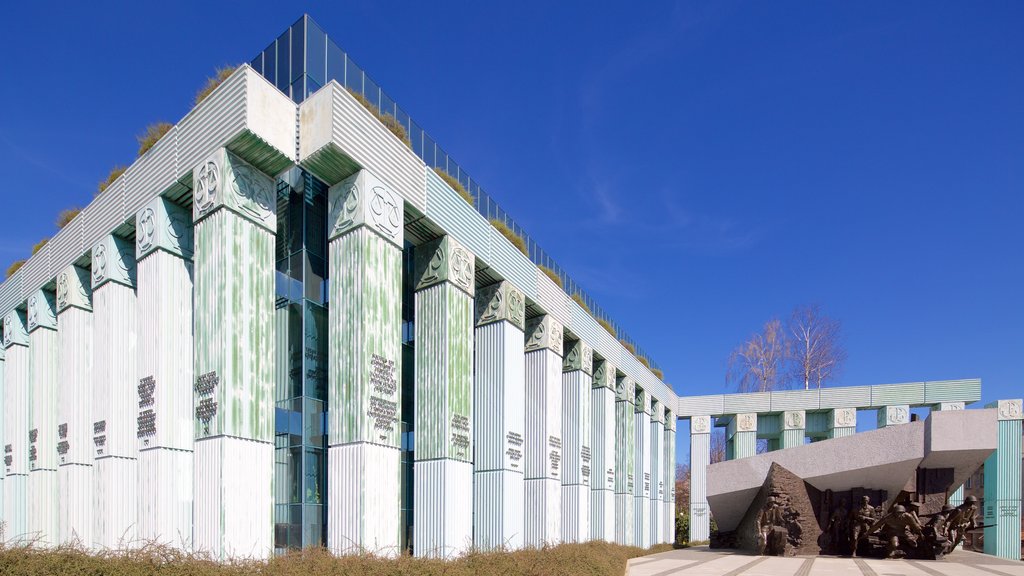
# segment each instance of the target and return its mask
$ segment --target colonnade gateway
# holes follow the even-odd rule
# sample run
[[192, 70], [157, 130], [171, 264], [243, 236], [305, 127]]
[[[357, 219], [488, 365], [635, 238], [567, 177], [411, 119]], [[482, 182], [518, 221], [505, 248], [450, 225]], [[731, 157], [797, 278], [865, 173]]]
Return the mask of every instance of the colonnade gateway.
[[642, 546], [673, 541], [675, 395], [640, 349], [513, 223], [489, 197], [311, 21], [304, 16], [249, 64], [241, 66], [0, 287], [3, 475], [0, 514], [6, 539], [48, 546], [77, 542], [94, 549], [121, 548], [154, 541], [219, 557], [263, 557], [294, 547], [324, 544], [334, 551], [449, 556], [468, 550], [602, 540]]

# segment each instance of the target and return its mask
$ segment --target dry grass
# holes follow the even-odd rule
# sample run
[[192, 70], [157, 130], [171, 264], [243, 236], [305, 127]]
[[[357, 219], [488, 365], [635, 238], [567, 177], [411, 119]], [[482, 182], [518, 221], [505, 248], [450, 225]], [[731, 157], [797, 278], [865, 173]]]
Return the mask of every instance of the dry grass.
[[96, 195], [97, 197], [101, 194], [118, 178], [126, 171], [127, 167], [125, 166], [114, 166], [109, 173], [106, 179], [98, 183]]
[[208, 77], [203, 87], [199, 90], [195, 96], [193, 105], [198, 106], [204, 100], [218, 87], [238, 69], [240, 65], [220, 67], [216, 69], [213, 77]]
[[510, 241], [518, 250], [529, 258], [527, 243], [522, 237], [517, 234], [503, 221], [496, 219], [490, 219], [491, 225]]
[[589, 307], [580, 293], [574, 293], [570, 298], [575, 302], [588, 313], [593, 313]]
[[456, 178], [439, 167], [435, 167], [434, 170], [436, 174], [440, 177], [468, 203], [472, 206], [475, 206], [475, 199], [463, 186]]
[[597, 321], [613, 338], [617, 338], [617, 332], [610, 322], [606, 320], [601, 318], [597, 318]]
[[632, 354], [635, 354], [636, 352], [635, 346], [623, 339], [618, 340], [622, 346], [626, 349]]
[[650, 364], [649, 360], [644, 356], [640, 355], [636, 356], [637, 360], [646, 367], [650, 369]]
[[563, 287], [563, 283], [561, 279], [557, 273], [552, 269], [546, 266], [538, 265], [539, 269], [553, 281], [557, 285], [561, 288]]
[[651, 368], [651, 372], [660, 380], [664, 381], [664, 374], [662, 370], [657, 368]]
[[52, 551], [23, 546], [0, 546], [0, 574], [17, 574], [27, 576], [62, 574], [137, 576], [151, 575], [170, 576], [332, 576], [420, 575], [429, 576], [528, 576], [555, 575], [578, 576], [619, 576], [624, 573], [626, 562], [631, 558], [672, 549], [671, 545], [660, 545], [647, 550], [600, 542], [565, 544], [554, 547], [507, 552], [473, 553], [452, 561], [401, 557], [393, 560], [367, 555], [336, 557], [322, 548], [308, 548], [263, 562], [255, 561], [239, 561], [223, 564], [213, 562], [201, 555], [183, 553], [170, 548], [152, 545], [131, 551], [91, 554], [73, 546], [65, 546]]
[[20, 260], [17, 260], [11, 263], [6, 270], [6, 274], [5, 278], [9, 278], [15, 274], [26, 262], [25, 258]]
[[372, 114], [390, 131], [407, 146], [411, 148], [412, 144], [408, 136], [405, 126], [393, 115], [389, 113], [382, 113], [377, 106], [372, 103], [363, 95], [349, 88], [348, 91], [360, 104]]
[[169, 131], [173, 128], [172, 124], [165, 122], [157, 122], [148, 126], [143, 134], [137, 137], [139, 144], [138, 157], [142, 157], [147, 152]]
[[72, 208], [64, 209], [59, 213], [55, 223], [58, 228], [61, 229], [67, 225], [81, 212], [81, 208], [74, 207]]
[[48, 244], [49, 239], [42, 239], [33, 246], [31, 254], [34, 255], [40, 251], [44, 247]]

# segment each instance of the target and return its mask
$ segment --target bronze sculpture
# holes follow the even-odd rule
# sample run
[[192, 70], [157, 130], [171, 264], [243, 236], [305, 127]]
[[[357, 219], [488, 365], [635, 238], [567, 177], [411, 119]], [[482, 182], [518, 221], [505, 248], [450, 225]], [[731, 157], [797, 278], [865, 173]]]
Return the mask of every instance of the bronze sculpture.
[[858, 546], [862, 538], [866, 537], [875, 522], [875, 509], [871, 506], [869, 497], [864, 495], [861, 499], [861, 505], [850, 517], [850, 543], [851, 555], [855, 557], [857, 553]]

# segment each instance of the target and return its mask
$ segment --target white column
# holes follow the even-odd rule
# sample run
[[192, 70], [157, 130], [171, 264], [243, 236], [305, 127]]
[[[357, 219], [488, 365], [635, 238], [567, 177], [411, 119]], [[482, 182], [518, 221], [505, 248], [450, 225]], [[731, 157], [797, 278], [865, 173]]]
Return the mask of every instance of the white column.
[[689, 514], [689, 543], [708, 541], [710, 536], [710, 514], [707, 499], [707, 468], [710, 464], [711, 417], [704, 415], [690, 416], [690, 470], [691, 476]]
[[29, 335], [29, 380], [31, 403], [29, 438], [28, 532], [33, 535], [36, 545], [43, 547], [56, 546], [59, 538], [57, 472], [57, 330], [55, 294], [39, 289], [27, 300], [27, 319]]
[[138, 534], [141, 541], [159, 543], [188, 551], [192, 548], [194, 409], [191, 389], [194, 379], [191, 358], [193, 351], [193, 283], [192, 278], [193, 234], [191, 215], [184, 209], [163, 198], [156, 198], [137, 214], [136, 251], [138, 274], [137, 302], [140, 324], [137, 391], [137, 445], [139, 452]]
[[524, 513], [525, 545], [531, 548], [558, 544], [561, 540], [561, 488], [562, 466], [562, 371], [563, 329], [561, 324], [550, 316], [541, 316], [527, 320], [525, 334], [526, 395], [525, 462], [525, 509]]
[[137, 508], [138, 473], [137, 464], [137, 405], [136, 332], [135, 253], [133, 243], [108, 234], [92, 249], [93, 329], [93, 423], [94, 489], [93, 536], [96, 547], [103, 549], [123, 549], [135, 545], [138, 525]]
[[273, 545], [274, 370], [274, 264], [276, 221], [276, 181], [221, 148], [193, 169], [194, 268], [194, 428], [193, 547], [218, 559], [240, 556], [266, 559], [271, 553]]
[[473, 442], [472, 426], [473, 420], [472, 373], [473, 330], [474, 256], [449, 235], [415, 248], [415, 408], [414, 519], [413, 552], [418, 557], [448, 557], [462, 554], [472, 544]]
[[[0, 446], [4, 446], [5, 442], [4, 415], [9, 407], [6, 402], [4, 383], [4, 377], [6, 350], [2, 344], [2, 340], [0, 340], [0, 402], [4, 403], [0, 411]], [[6, 463], [0, 467], [0, 523], [5, 522], [4, 497], [4, 484], [7, 467]], [[1, 327], [3, 322], [0, 322]], [[5, 452], [5, 459], [7, 455]]]
[[757, 413], [734, 414], [727, 427], [727, 434], [729, 450], [728, 459], [735, 459], [753, 456], [756, 454], [757, 442]]
[[631, 378], [619, 376], [616, 381], [615, 426], [615, 542], [621, 545], [630, 546], [637, 545], [635, 526], [635, 500], [634, 495], [636, 463], [635, 456], [637, 452], [636, 445], [635, 423], [637, 419], [635, 413], [635, 385]]
[[591, 450], [592, 454], [590, 539], [614, 542], [615, 538], [615, 393], [616, 368], [606, 361], [595, 359], [594, 364], [594, 374], [591, 395]]
[[635, 393], [635, 415], [634, 436], [635, 440], [634, 471], [634, 525], [635, 545], [642, 548], [647, 548], [651, 546], [650, 522], [651, 502], [651, 446], [650, 425], [651, 397], [647, 392], [636, 386]]
[[590, 403], [591, 397], [593, 349], [580, 340], [566, 344], [566, 352], [563, 361], [562, 390], [562, 415], [563, 464], [562, 487], [562, 516], [561, 529], [563, 542], [583, 542], [590, 539], [590, 483], [592, 456], [590, 447], [591, 435], [591, 410]]
[[666, 409], [664, 414], [663, 439], [663, 470], [664, 482], [662, 543], [675, 543], [675, 512], [676, 488], [675, 481], [676, 459], [676, 428], [675, 415], [672, 410]]
[[327, 506], [328, 549], [337, 554], [368, 552], [385, 556], [398, 556], [401, 531], [401, 357], [402, 255], [404, 203], [402, 198], [365, 169], [330, 188], [328, 223], [330, 280], [328, 398], [329, 432]]
[[910, 409], [909, 405], [893, 405], [878, 408], [877, 413], [877, 427], [882, 428], [895, 425], [906, 424], [910, 422]]
[[4, 457], [5, 475], [4, 504], [5, 540], [10, 543], [25, 543], [28, 539], [27, 508], [29, 465], [28, 433], [31, 409], [31, 390], [29, 386], [29, 359], [28, 336], [24, 311], [12, 310], [4, 318], [3, 344], [6, 356], [4, 364]]
[[94, 541], [93, 532], [94, 458], [92, 409], [93, 395], [93, 322], [91, 281], [89, 271], [73, 265], [64, 269], [57, 277], [58, 396], [57, 421], [58, 489], [59, 543], [92, 546]]
[[850, 436], [856, 434], [857, 414], [856, 408], [836, 408], [831, 411], [828, 430], [828, 438], [834, 438]]
[[657, 399], [651, 398], [650, 435], [650, 483], [649, 538], [650, 546], [661, 543], [663, 517], [664, 483], [663, 464], [664, 416], [662, 404]]
[[500, 282], [477, 291], [475, 319], [474, 424], [474, 547], [484, 551], [504, 548], [510, 550], [522, 548], [524, 540], [524, 489], [525, 371], [524, 345], [525, 299], [523, 294], [508, 282]]
[[780, 437], [780, 448], [783, 449], [794, 447], [803, 446], [806, 433], [806, 413], [802, 410], [795, 410], [793, 411], [785, 411], [780, 416], [782, 427], [782, 431]]

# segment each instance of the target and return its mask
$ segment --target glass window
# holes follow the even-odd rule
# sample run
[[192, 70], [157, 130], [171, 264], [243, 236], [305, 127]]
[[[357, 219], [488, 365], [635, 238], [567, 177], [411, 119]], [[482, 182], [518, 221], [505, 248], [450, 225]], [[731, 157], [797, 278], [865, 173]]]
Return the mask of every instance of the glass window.
[[381, 92], [379, 87], [366, 75], [364, 78], [364, 89], [363, 93], [367, 100], [379, 109], [380, 109], [380, 100]]
[[331, 80], [335, 80], [344, 87], [345, 85], [345, 53], [332, 41], [328, 40], [327, 45], [326, 65], [327, 73], [327, 77], [324, 82], [325, 84]]
[[256, 71], [261, 74], [263, 73], [263, 55], [262, 53], [255, 57], [250, 63], [250, 66]]
[[307, 19], [306, 40], [306, 64], [305, 69], [306, 73], [312, 80], [316, 80], [319, 86], [326, 82], [326, 45], [327, 37], [323, 30], [311, 19]]
[[305, 29], [307, 17], [303, 17], [291, 27], [291, 42], [290, 46], [291, 56], [291, 68], [289, 81], [293, 83], [306, 73], [305, 60]]
[[263, 51], [263, 75], [272, 83], [276, 83], [276, 41]]
[[289, 55], [290, 41], [290, 30], [286, 30], [277, 40], [277, 56], [276, 60], [277, 64], [276, 85], [279, 90], [288, 94], [291, 81], [290, 76]]

